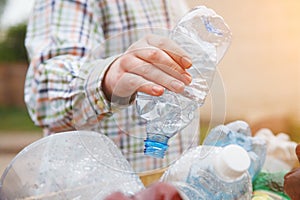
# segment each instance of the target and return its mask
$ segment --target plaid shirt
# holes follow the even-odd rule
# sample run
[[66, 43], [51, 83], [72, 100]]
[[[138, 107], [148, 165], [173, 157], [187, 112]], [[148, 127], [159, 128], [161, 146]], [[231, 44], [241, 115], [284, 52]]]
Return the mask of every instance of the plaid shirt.
[[101, 82], [106, 69], [116, 56], [123, 52], [135, 41], [148, 31], [155, 32], [156, 28], [161, 32], [161, 28], [166, 29], [172, 28], [178, 19], [186, 10], [185, 4], [180, 1], [162, 0], [57, 0], [36, 0], [33, 12], [29, 20], [25, 44], [30, 58], [30, 66], [28, 70], [25, 86], [25, 100], [31, 117], [35, 124], [44, 128], [45, 135], [70, 130], [80, 129], [96, 131], [108, 135], [117, 145], [135, 169], [139, 172], [165, 167], [191, 145], [197, 144], [198, 138], [197, 134], [199, 120], [198, 116], [182, 133], [178, 134], [169, 141], [169, 149], [164, 159], [155, 159], [143, 155], [145, 132], [145, 127], [138, 118], [134, 105], [129, 105], [125, 108], [113, 107], [101, 91]]

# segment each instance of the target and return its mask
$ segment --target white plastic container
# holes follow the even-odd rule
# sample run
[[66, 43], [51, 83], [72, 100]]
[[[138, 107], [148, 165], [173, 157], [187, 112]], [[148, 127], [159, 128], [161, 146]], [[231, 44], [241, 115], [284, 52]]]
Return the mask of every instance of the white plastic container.
[[237, 145], [229, 145], [225, 147], [207, 146], [200, 146], [190, 150], [186, 153], [165, 172], [161, 180], [173, 184], [178, 189], [185, 200], [203, 199], [204, 200], [208, 199], [221, 200], [234, 200], [232, 199], [246, 200], [251, 199], [252, 191], [252, 183], [251, 178], [247, 170], [250, 165], [250, 159], [246, 151], [241, 147]]

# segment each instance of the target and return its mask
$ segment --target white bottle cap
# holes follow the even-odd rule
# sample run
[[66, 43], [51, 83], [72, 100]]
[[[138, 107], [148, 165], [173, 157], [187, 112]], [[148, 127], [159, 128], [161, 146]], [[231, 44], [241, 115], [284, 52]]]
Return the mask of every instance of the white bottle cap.
[[229, 180], [233, 180], [238, 178], [245, 173], [248, 169], [250, 165], [250, 159], [248, 153], [241, 147], [237, 145], [232, 144], [232, 145], [225, 146], [217, 157], [214, 163], [214, 167], [217, 173], [222, 179]]

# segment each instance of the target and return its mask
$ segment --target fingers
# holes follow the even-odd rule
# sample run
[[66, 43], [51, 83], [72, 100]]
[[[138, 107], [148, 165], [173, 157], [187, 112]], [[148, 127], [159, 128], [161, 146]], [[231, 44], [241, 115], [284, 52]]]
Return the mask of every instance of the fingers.
[[191, 66], [191, 62], [187, 55], [187, 53], [179, 47], [176, 43], [169, 39], [154, 35], [150, 35], [130, 46], [124, 54], [113, 62], [105, 75], [102, 84], [102, 88], [105, 94], [109, 98], [114, 96], [119, 97], [129, 97], [138, 91], [146, 93], [150, 95], [158, 96], [163, 94], [164, 88], [177, 93], [180, 93], [184, 91], [185, 86], [191, 83], [192, 79], [191, 75], [185, 70]]
[[138, 200], [142, 199], [153, 200], [180, 200], [182, 199], [179, 193], [175, 187], [169, 184], [165, 183], [157, 183], [150, 186], [150, 187], [144, 190], [135, 195], [133, 199]]
[[187, 53], [175, 42], [174, 41], [164, 37], [162, 37], [155, 35], [150, 35], [145, 38], [147, 42], [150, 46], [153, 46], [163, 50], [164, 51], [177, 63], [185, 69], [187, 69], [192, 66], [192, 62], [189, 57]]
[[[151, 47], [146, 47], [148, 48], [139, 49], [129, 53], [133, 56], [138, 58], [142, 60], [146, 63], [150, 63], [158, 69], [171, 76], [181, 81], [186, 85], [190, 83], [192, 78], [191, 79], [191, 75], [176, 62], [165, 52], [157, 48]], [[149, 72], [151, 71], [147, 69], [151, 69], [144, 65], [145, 66], [141, 65], [139, 69], [143, 67], [145, 72]], [[133, 70], [138, 68], [134, 67]]]
[[160, 50], [167, 54], [168, 56], [169, 57], [181, 67], [184, 69], [188, 69], [192, 66], [192, 62], [188, 55], [177, 43], [170, 39], [165, 37], [163, 37], [156, 35], [148, 35], [143, 39], [135, 43], [128, 48], [128, 52], [130, 52], [143, 49], [148, 47], [152, 48], [155, 47], [155, 48]]
[[132, 198], [128, 197], [120, 192], [117, 192], [113, 193], [105, 198], [105, 200], [117, 200], [115, 199], [122, 200], [132, 200], [130, 199]]
[[299, 199], [300, 193], [299, 187], [300, 183], [300, 168], [296, 168], [291, 171], [284, 176], [284, 191], [290, 198], [294, 200]]
[[[147, 63], [137, 58], [131, 56], [125, 55], [115, 61], [110, 67], [106, 73], [103, 79], [102, 85], [102, 89], [106, 97], [112, 102], [120, 97], [127, 97], [128, 101], [132, 95], [137, 91], [146, 93], [150, 95], [157, 96], [162, 95], [165, 87], [170, 87], [167, 81], [172, 82], [175, 78], [161, 72], [161, 71]], [[180, 86], [179, 91], [183, 91], [184, 87], [184, 83], [181, 83]], [[177, 92], [176, 90], [172, 89], [172, 91]], [[147, 65], [148, 69], [144, 67]], [[137, 68], [134, 70], [132, 69]]]
[[150, 84], [145, 84], [139, 87], [137, 91], [145, 93], [151, 95], [155, 96], [159, 96], [163, 94], [164, 90], [164, 88], [160, 86], [155, 84], [149, 83]]
[[[155, 83], [146, 79], [141, 76], [131, 73], [124, 73], [122, 76], [115, 85], [114, 89], [112, 92], [111, 99], [113, 100], [114, 98], [123, 97], [128, 97], [134, 94], [136, 91], [145, 93], [151, 95], [155, 96], [159, 96], [163, 94], [164, 90], [164, 88], [167, 88], [172, 91], [177, 92], [182, 92], [184, 89], [184, 85], [183, 83], [171, 78], [169, 82], [164, 79], [158, 78], [161, 81], [158, 81], [160, 84]], [[155, 77], [163, 76], [162, 75], [162, 74], [159, 74], [161, 75]]]
[[[135, 87], [139, 91], [143, 90], [145, 93], [144, 89], [149, 87], [150, 85], [153, 90], [154, 84], [156, 87], [162, 86], [174, 92], [178, 93], [183, 92], [185, 86], [191, 82], [191, 77], [188, 75], [175, 72], [171, 75], [163, 71], [156, 65], [154, 65], [131, 55], [127, 55], [119, 60], [120, 64], [126, 72], [132, 74], [123, 76], [124, 79], [122, 84], [127, 82], [133, 86], [129, 88]], [[137, 87], [137, 85], [141, 85], [141, 87]], [[137, 76], [133, 76], [133, 74]]]
[[164, 87], [163, 87], [152, 82], [147, 80], [140, 76], [132, 73], [124, 73], [122, 76], [115, 85], [115, 89], [113, 90], [111, 99], [113, 100], [114, 98], [121, 97], [128, 97], [135, 93], [137, 91], [146, 93], [150, 95], [157, 96], [162, 95], [164, 91]]
[[152, 200], [182, 200], [182, 199], [179, 193], [175, 187], [166, 183], [157, 183], [143, 190], [142, 190], [133, 196], [129, 197], [125, 195], [120, 192], [116, 192], [112, 194], [105, 198], [105, 200], [117, 200], [115, 199], [122, 200], [145, 200], [143, 199]]

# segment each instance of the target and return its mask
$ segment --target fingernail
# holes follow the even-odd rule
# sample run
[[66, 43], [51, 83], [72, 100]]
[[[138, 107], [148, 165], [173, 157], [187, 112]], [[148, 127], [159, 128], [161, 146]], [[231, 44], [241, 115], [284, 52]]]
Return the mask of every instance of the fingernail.
[[155, 95], [159, 95], [163, 93], [164, 89], [163, 87], [158, 86], [154, 85], [153, 87], [152, 85], [152, 90], [154, 94]]
[[192, 78], [190, 74], [183, 74], [183, 77], [187, 84], [190, 84], [192, 80]]
[[183, 90], [185, 85], [181, 82], [174, 80], [171, 82], [171, 87], [176, 91], [178, 92]]
[[182, 65], [186, 68], [190, 68], [192, 64], [192, 62], [190, 58], [183, 56], [182, 58], [181, 56], [181, 61]]

